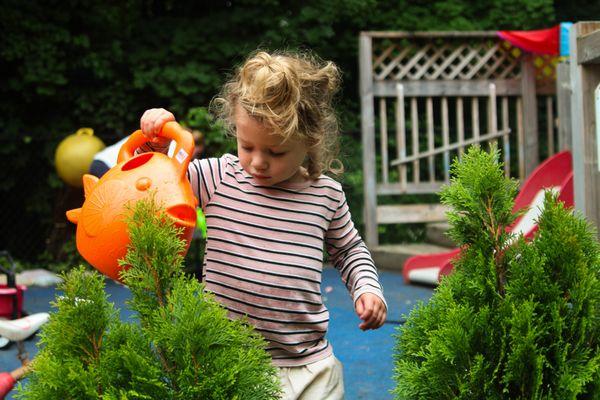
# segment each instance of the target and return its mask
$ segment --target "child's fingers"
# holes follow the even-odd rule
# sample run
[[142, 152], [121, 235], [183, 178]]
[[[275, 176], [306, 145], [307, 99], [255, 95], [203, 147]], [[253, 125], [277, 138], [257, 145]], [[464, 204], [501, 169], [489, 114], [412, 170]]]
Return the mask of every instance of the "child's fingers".
[[380, 312], [377, 318], [377, 320], [375, 324], [375, 328], [373, 329], [376, 329], [382, 326], [385, 322], [387, 313], [385, 311], [381, 311], [383, 312]]
[[383, 325], [385, 321], [387, 314], [385, 307], [377, 303], [373, 305], [372, 312], [368, 318], [363, 318], [364, 322], [360, 326], [362, 330], [377, 329]]
[[363, 314], [364, 310], [364, 308], [362, 300], [359, 298], [356, 303], [355, 306], [355, 311], [358, 316], [362, 319], [361, 315]]
[[164, 124], [169, 121], [174, 121], [175, 119], [174, 115], [170, 112], [162, 108], [153, 108], [145, 111], [142, 116], [140, 120], [140, 127], [144, 135], [145, 135], [151, 139], [154, 139], [160, 132]]
[[372, 305], [368, 305], [364, 307], [364, 311], [358, 316], [364, 321], [371, 320], [373, 317], [373, 311]]

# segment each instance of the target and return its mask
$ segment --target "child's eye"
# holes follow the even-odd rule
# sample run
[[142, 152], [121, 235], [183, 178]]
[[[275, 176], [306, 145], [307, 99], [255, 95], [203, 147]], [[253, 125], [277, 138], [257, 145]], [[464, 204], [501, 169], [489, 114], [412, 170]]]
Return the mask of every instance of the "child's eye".
[[246, 151], [251, 151], [252, 149], [251, 147], [245, 146], [241, 146], [242, 149]]
[[270, 151], [270, 153], [272, 156], [277, 157], [282, 156], [286, 154], [286, 152], [278, 152]]

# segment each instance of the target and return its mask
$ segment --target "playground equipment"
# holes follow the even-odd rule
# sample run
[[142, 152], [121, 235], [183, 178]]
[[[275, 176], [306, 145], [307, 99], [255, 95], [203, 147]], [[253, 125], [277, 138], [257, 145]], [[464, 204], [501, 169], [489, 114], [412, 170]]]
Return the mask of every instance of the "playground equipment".
[[186, 176], [187, 168], [194, 150], [194, 143], [192, 135], [175, 122], [167, 122], [159, 136], [174, 140], [177, 144], [172, 158], [162, 153], [150, 152], [134, 155], [135, 150], [149, 139], [139, 130], [134, 132], [120, 150], [117, 164], [99, 179], [87, 174], [82, 177], [86, 200], [81, 208], [67, 211], [67, 218], [72, 222], [77, 224], [76, 238], [77, 248], [80, 253], [93, 267], [114, 280], [119, 280], [120, 267], [117, 261], [125, 256], [129, 239], [126, 224], [124, 219], [129, 203], [154, 195], [156, 202], [164, 208], [166, 213], [178, 227], [183, 227], [182, 238], [187, 242], [188, 248], [196, 223], [196, 207], [199, 203], [192, 192], [191, 186]]
[[[515, 236], [521, 234], [527, 238], [531, 238], [538, 228], [536, 222], [543, 209], [544, 194], [546, 190], [550, 190], [557, 194], [559, 200], [569, 207], [573, 206], [573, 177], [571, 152], [563, 151], [549, 158], [537, 167], [531, 175], [524, 183], [515, 200], [513, 211], [516, 212], [520, 210], [527, 209], [525, 213], [518, 218], [509, 229]], [[436, 285], [442, 277], [449, 274], [453, 268], [452, 261], [460, 252], [459, 248], [448, 252], [435, 254], [413, 256], [406, 261], [403, 267], [403, 277], [407, 283], [419, 283]]]
[[16, 343], [18, 349], [17, 356], [22, 366], [10, 372], [0, 372], [0, 399], [3, 399], [12, 389], [14, 385], [28, 370], [29, 358], [24, 345], [23, 341], [32, 336], [49, 318], [49, 314], [44, 312], [28, 315], [22, 310], [23, 296], [26, 286], [16, 284], [15, 271], [15, 265], [10, 254], [6, 251], [0, 251], [0, 257], [10, 265], [0, 265], [0, 273], [6, 275], [7, 283], [0, 288], [0, 323], [0, 348], [5, 347], [12, 342]]
[[55, 164], [57, 173], [62, 180], [69, 185], [81, 188], [83, 175], [88, 172], [91, 163], [95, 154], [104, 148], [105, 144], [97, 137], [93, 135], [93, 129], [89, 128], [81, 128], [73, 134], [68, 136], [59, 143], [55, 153]]

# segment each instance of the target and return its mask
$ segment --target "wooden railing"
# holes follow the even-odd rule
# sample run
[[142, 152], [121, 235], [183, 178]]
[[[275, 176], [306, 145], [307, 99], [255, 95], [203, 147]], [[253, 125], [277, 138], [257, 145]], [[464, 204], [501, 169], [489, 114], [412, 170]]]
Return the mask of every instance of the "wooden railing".
[[404, 206], [378, 206], [377, 197], [383, 195], [433, 193], [449, 180], [449, 164], [471, 144], [497, 142], [501, 150], [506, 174], [523, 179], [538, 165], [539, 157], [538, 107], [546, 116], [544, 138], [549, 154], [554, 153], [554, 90], [554, 76], [543, 76], [554, 67], [553, 60], [530, 56], [504, 43], [492, 32], [363, 32], [360, 37], [360, 76], [366, 239], [370, 245], [378, 245], [377, 224], [417, 222], [420, 214], [423, 222], [444, 219], [443, 208], [425, 204], [419, 212]]

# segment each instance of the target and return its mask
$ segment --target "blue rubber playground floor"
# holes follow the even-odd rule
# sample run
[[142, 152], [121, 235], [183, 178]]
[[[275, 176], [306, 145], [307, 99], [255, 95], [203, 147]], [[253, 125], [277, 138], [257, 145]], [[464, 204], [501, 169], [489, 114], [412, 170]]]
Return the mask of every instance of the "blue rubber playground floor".
[[[323, 275], [322, 289], [326, 304], [330, 311], [330, 324], [328, 337], [333, 345], [334, 352], [344, 366], [346, 400], [356, 400], [360, 399], [377, 400], [393, 399], [390, 390], [394, 387], [393, 376], [393, 350], [395, 346], [398, 324], [410, 311], [419, 300], [426, 301], [430, 298], [433, 292], [432, 288], [405, 285], [400, 273], [380, 271], [380, 277], [388, 304], [388, 323], [376, 331], [363, 332], [358, 328], [359, 320], [354, 312], [352, 301], [336, 270], [331, 268], [326, 268]], [[54, 288], [31, 287], [26, 291], [24, 308], [29, 313], [41, 312], [50, 310], [49, 302], [55, 298], [56, 292]], [[128, 289], [111, 281], [107, 281], [106, 290], [110, 295], [110, 299], [121, 312], [121, 319], [127, 319], [131, 315], [125, 304], [130, 295]], [[16, 357], [16, 345], [0, 351], [0, 371], [9, 371], [17, 368], [20, 364]], [[37, 353], [36, 338], [26, 341], [26, 348], [32, 358]], [[5, 399], [12, 399], [13, 390]]]

